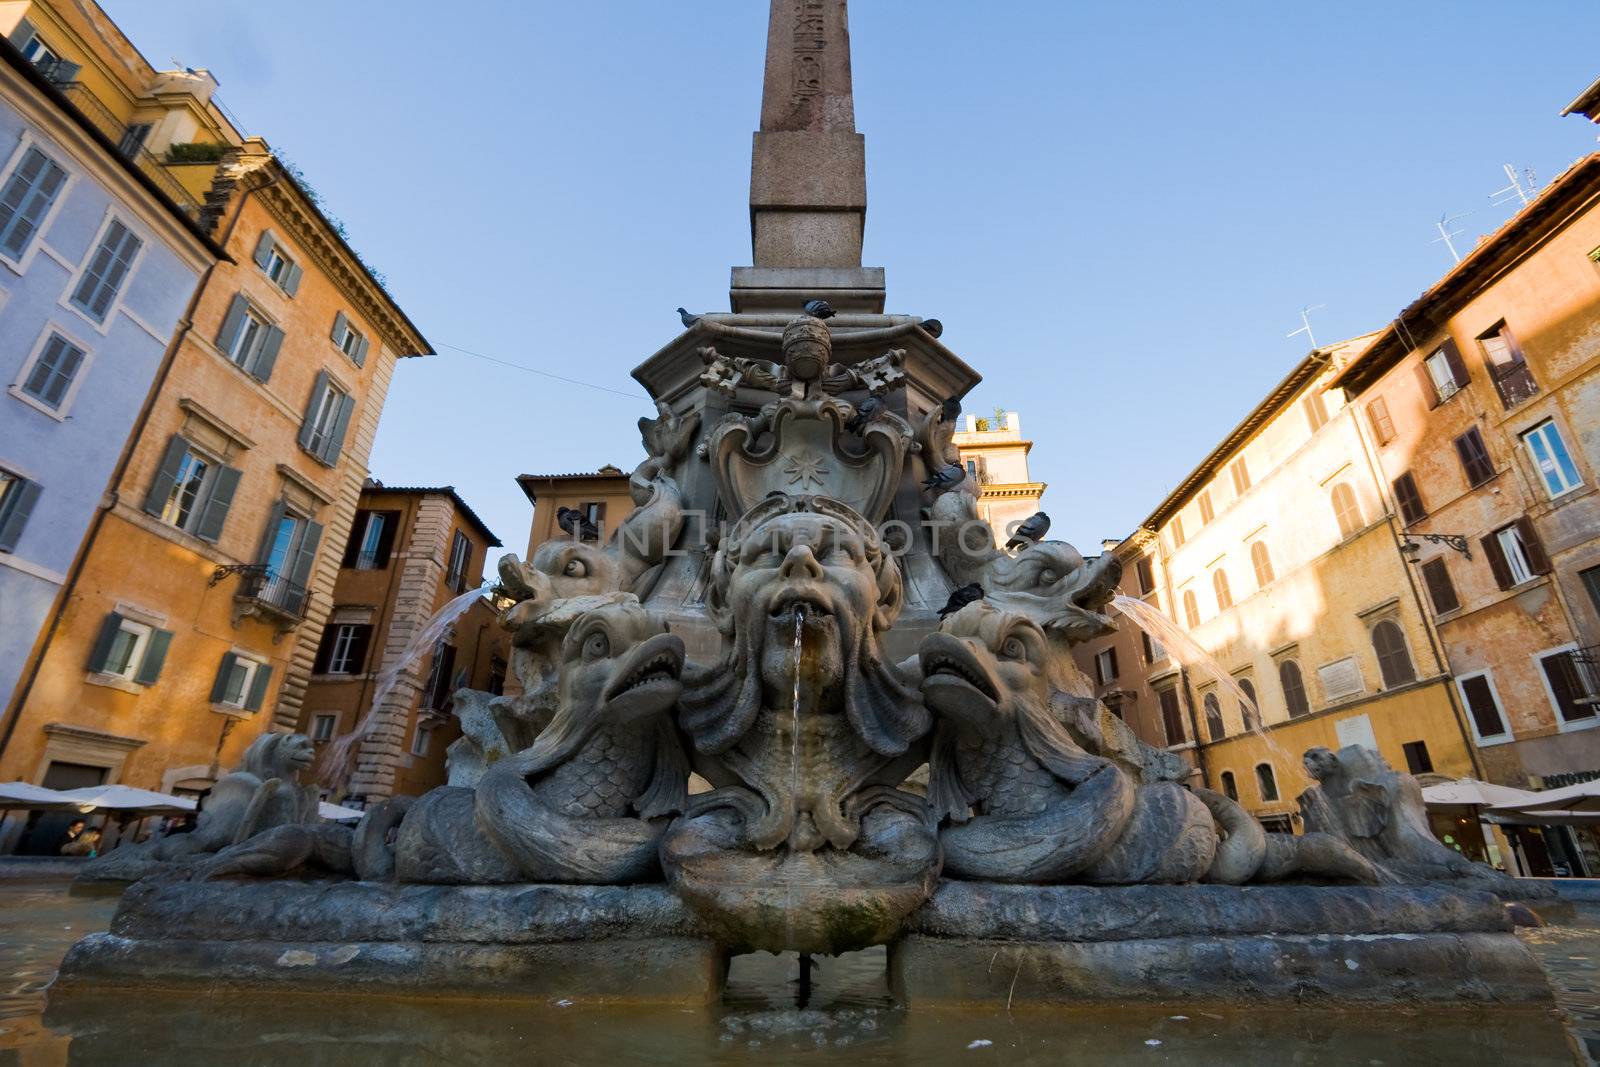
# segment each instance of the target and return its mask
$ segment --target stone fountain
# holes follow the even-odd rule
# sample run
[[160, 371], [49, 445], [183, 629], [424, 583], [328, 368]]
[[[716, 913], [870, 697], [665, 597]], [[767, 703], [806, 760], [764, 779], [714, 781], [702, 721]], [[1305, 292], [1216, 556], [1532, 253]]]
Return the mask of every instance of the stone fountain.
[[1091, 563], [1061, 541], [998, 548], [951, 442], [960, 400], [980, 377], [941, 342], [937, 321], [883, 313], [883, 271], [859, 266], [865, 194], [863, 139], [854, 129], [844, 0], [773, 0], [764, 98], [752, 173], [753, 266], [734, 269], [730, 314], [684, 315], [685, 330], [633, 372], [657, 407], [640, 425], [646, 455], [629, 479], [637, 511], [605, 540], [556, 539], [498, 568], [520, 694], [457, 693], [463, 736], [450, 750], [450, 782], [420, 798], [379, 802], [353, 831], [320, 822], [297, 777], [307, 762], [301, 739], [269, 737], [221, 784], [192, 841], [99, 860], [88, 877], [134, 879], [110, 932], [82, 940], [64, 960], [58, 987], [143, 984], [704, 1001], [715, 996], [731, 955], [759, 951], [834, 954], [887, 944], [890, 987], [901, 1000], [1071, 1001], [1154, 998], [1541, 1001], [1550, 993], [1501, 904], [1517, 885], [1448, 851], [1427, 835], [1414, 782], [1362, 749], [1308, 753], [1307, 835], [1269, 835], [1232, 800], [1189, 783], [1184, 763], [1142, 743], [1084, 692], [1068, 650], [1105, 630], [1120, 568], [1110, 553]]

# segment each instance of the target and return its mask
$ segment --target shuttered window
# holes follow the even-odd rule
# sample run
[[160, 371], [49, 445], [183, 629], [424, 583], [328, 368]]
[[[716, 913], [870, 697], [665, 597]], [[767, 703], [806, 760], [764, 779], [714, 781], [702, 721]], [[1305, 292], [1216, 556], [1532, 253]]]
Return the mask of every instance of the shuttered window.
[[51, 206], [60, 193], [66, 181], [66, 172], [39, 149], [30, 146], [0, 192], [0, 252], [19, 260], [29, 247]]
[[108, 226], [99, 245], [93, 254], [73, 293], [72, 303], [97, 322], [103, 322], [124, 282], [143, 242], [118, 220], [113, 219]]
[[223, 708], [231, 708], [254, 712], [262, 707], [273, 671], [271, 665], [229, 651], [222, 657], [211, 693], [211, 702]]
[[1202, 700], [1203, 716], [1205, 720], [1209, 740], [1214, 742], [1223, 740], [1226, 735], [1226, 731], [1219, 700], [1215, 692], [1207, 692]]
[[1482, 673], [1457, 679], [1457, 684], [1479, 740], [1488, 740], [1506, 737], [1509, 733], [1487, 673]]
[[1380, 445], [1386, 444], [1394, 439], [1396, 435], [1395, 429], [1384, 399], [1380, 397], [1375, 399], [1369, 404], [1367, 409], [1369, 419], [1375, 438]]
[[1347, 538], [1360, 531], [1365, 524], [1358, 501], [1353, 489], [1348, 483], [1340, 482], [1331, 489], [1330, 499], [1341, 537]]
[[1446, 561], [1441, 557], [1436, 557], [1421, 564], [1421, 572], [1436, 614], [1441, 615], [1458, 609], [1460, 604]]
[[1185, 741], [1185, 733], [1183, 727], [1178, 693], [1174, 687], [1159, 691], [1158, 696], [1166, 742], [1169, 746], [1181, 744]]
[[1197, 602], [1197, 598], [1193, 590], [1185, 590], [1182, 599], [1184, 607], [1186, 621], [1190, 629], [1197, 628], [1200, 624], [1200, 615]]
[[1467, 432], [1456, 438], [1454, 444], [1469, 485], [1475, 487], [1484, 483], [1493, 477], [1495, 473], [1489, 454], [1478, 427], [1472, 427]]
[[1202, 491], [1198, 497], [1198, 506], [1201, 524], [1208, 524], [1216, 517], [1209, 491]]
[[1236, 495], [1241, 496], [1248, 491], [1252, 483], [1246, 461], [1242, 456], [1231, 465], [1231, 474]]
[[1236, 682], [1247, 698], [1247, 702], [1241, 702], [1240, 708], [1241, 718], [1246, 730], [1253, 731], [1261, 729], [1259, 703], [1253, 682], [1248, 678], [1239, 678]]
[[84, 362], [85, 351], [57, 333], [52, 332], [30, 370], [22, 385], [22, 391], [53, 411], [61, 411]]
[[1302, 403], [1307, 416], [1309, 428], [1313, 434], [1329, 421], [1324, 400], [1319, 391], [1312, 391], [1305, 396]]
[[299, 437], [300, 446], [320, 461], [330, 466], [336, 463], [341, 452], [355, 400], [335, 384], [325, 370], [318, 374], [311, 394]]
[[1174, 549], [1182, 546], [1185, 542], [1185, 534], [1181, 515], [1173, 515], [1170, 526], [1171, 536]]
[[341, 311], [336, 314], [331, 336], [333, 343], [358, 367], [363, 366], [368, 351], [369, 343], [365, 336], [351, 325], [347, 315]]
[[212, 543], [218, 541], [242, 473], [198, 451], [182, 435], [173, 435], [145, 499], [144, 510], [164, 522]]
[[1398, 506], [1404, 521], [1408, 525], [1417, 522], [1426, 517], [1426, 512], [1413, 476], [1410, 472], [1404, 472], [1392, 484]]
[[1501, 321], [1478, 338], [1490, 375], [1502, 400], [1503, 406], [1508, 410], [1539, 392], [1539, 387], [1533, 378], [1521, 349], [1505, 322]]
[[471, 560], [471, 545], [469, 540], [461, 531], [456, 531], [453, 538], [447, 573], [447, 584], [458, 593], [465, 592], [467, 587], [467, 574]]
[[127, 618], [117, 612], [110, 612], [104, 617], [95, 643], [92, 647], [88, 665], [91, 672], [145, 685], [154, 684], [159, 678], [173, 636], [173, 632]]
[[1101, 685], [1109, 684], [1118, 678], [1118, 666], [1115, 647], [1109, 647], [1097, 652], [1094, 659], [1096, 670], [1097, 682]]
[[233, 298], [216, 340], [217, 346], [228, 359], [260, 381], [265, 382], [270, 379], [285, 333], [270, 322], [265, 313], [251, 304], [241, 293]]
[[1264, 588], [1274, 580], [1275, 576], [1267, 544], [1263, 540], [1258, 540], [1251, 545], [1251, 559], [1258, 588]]
[[359, 674], [364, 671], [373, 630], [372, 625], [360, 623], [330, 624], [324, 631], [313, 666], [313, 672], [320, 674], [348, 675]]
[[1371, 633], [1372, 644], [1379, 664], [1381, 676], [1386, 689], [1416, 681], [1416, 674], [1403, 635], [1398, 624], [1391, 620], [1382, 620], [1374, 626]]
[[1214, 590], [1216, 597], [1219, 611], [1227, 610], [1232, 604], [1231, 591], [1225, 570], [1219, 568], [1212, 574]]
[[1562, 723], [1586, 722], [1594, 719], [1598, 710], [1594, 699], [1600, 696], [1600, 670], [1591, 658], [1579, 658], [1571, 650], [1539, 655], [1538, 660], [1545, 677], [1551, 699]]
[[288, 253], [286, 249], [270, 230], [260, 234], [253, 257], [255, 262], [272, 282], [288, 296], [295, 296], [302, 274], [301, 268]]
[[1310, 709], [1301, 669], [1297, 661], [1290, 659], [1280, 661], [1278, 668], [1280, 682], [1289, 716], [1294, 718], [1309, 714]]
[[388, 567], [401, 513], [393, 510], [377, 511], [362, 509], [357, 512], [341, 566], [348, 568], [370, 570], [380, 570]]
[[1508, 589], [1551, 571], [1551, 566], [1542, 544], [1528, 519], [1524, 517], [1513, 523], [1498, 529], [1480, 541], [1498, 586], [1502, 589]]
[[0, 552], [14, 553], [41, 492], [40, 485], [0, 468]]
[[1437, 350], [1424, 359], [1423, 366], [1427, 384], [1432, 388], [1432, 406], [1450, 399], [1464, 387], [1468, 380], [1467, 372], [1453, 341], [1448, 341]]
[[1270, 764], [1262, 763], [1255, 768], [1259, 794], [1262, 802], [1272, 802], [1279, 800], [1279, 793], [1274, 771]]
[[1141, 595], [1150, 593], [1154, 589], [1153, 566], [1149, 556], [1141, 556], [1136, 562], [1135, 567], [1138, 584]]

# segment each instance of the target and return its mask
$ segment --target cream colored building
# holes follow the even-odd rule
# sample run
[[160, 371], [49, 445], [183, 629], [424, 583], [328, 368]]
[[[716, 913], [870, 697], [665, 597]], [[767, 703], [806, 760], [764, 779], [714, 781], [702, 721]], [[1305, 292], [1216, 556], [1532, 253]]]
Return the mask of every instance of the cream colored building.
[[978, 516], [995, 530], [997, 543], [1003, 544], [1015, 527], [1038, 511], [1047, 484], [1030, 480], [1027, 458], [1033, 443], [1022, 435], [1018, 412], [1006, 411], [987, 418], [967, 414], [962, 417], [962, 428], [953, 435], [963, 463], [979, 487]]

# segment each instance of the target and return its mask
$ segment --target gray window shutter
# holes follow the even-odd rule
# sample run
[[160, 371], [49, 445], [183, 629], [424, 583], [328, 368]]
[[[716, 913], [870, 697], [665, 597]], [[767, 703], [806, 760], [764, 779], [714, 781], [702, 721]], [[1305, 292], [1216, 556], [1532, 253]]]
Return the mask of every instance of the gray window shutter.
[[144, 503], [144, 510], [148, 513], [156, 516], [160, 515], [176, 481], [179, 469], [188, 451], [188, 442], [180, 435], [174, 434], [170, 440], [157, 473], [152, 483]]
[[237, 338], [239, 331], [242, 327], [247, 306], [247, 299], [240, 294], [235, 296], [229, 307], [216, 340], [217, 347], [225, 352], [229, 350]]
[[296, 263], [290, 263], [282, 282], [282, 288], [286, 294], [292, 297], [296, 294], [303, 272], [301, 267]]
[[13, 552], [27, 523], [41, 490], [40, 484], [29, 481], [18, 481], [8, 495], [6, 506], [0, 513], [0, 552]]
[[340, 454], [355, 401], [353, 396], [343, 395], [339, 402], [339, 408], [328, 439], [324, 446], [322, 458], [329, 465], [335, 464]]
[[271, 231], [265, 231], [261, 234], [252, 257], [259, 267], [266, 269], [270, 253], [276, 243]]
[[135, 677], [136, 682], [146, 685], [153, 684], [159, 678], [173, 634], [171, 631], [157, 629], [152, 631], [141, 663]]
[[272, 675], [272, 666], [265, 664], [259, 664], [256, 668], [245, 704], [245, 709], [251, 711], [258, 711], [262, 706]]
[[120, 630], [123, 617], [114, 611], [105, 616], [89, 658], [88, 669], [93, 672], [99, 672], [104, 670], [113, 645]]
[[312, 568], [323, 528], [321, 524], [308, 520], [288, 576], [290, 581], [303, 589], [307, 589]]
[[19, 49], [28, 42], [35, 32], [35, 28], [31, 22], [25, 18], [20, 20], [8, 39]]
[[214, 543], [218, 540], [241, 475], [238, 469], [222, 466], [217, 471], [199, 523], [195, 531], [196, 537]]
[[212, 703], [220, 703], [225, 695], [228, 678], [238, 658], [233, 652], [227, 652], [222, 657], [211, 693], [210, 699]]
[[298, 440], [300, 447], [309, 451], [314, 430], [314, 418], [329, 381], [329, 374], [325, 371], [319, 371], [312, 390]]
[[330, 336], [334, 344], [342, 346], [348, 326], [348, 318], [344, 312], [340, 311], [336, 315]]
[[265, 564], [268, 560], [268, 555], [277, 529], [286, 511], [286, 504], [281, 499], [274, 502], [269, 514], [268, 521], [264, 530], [262, 540], [256, 555], [257, 562]]
[[369, 342], [366, 337], [362, 337], [355, 351], [352, 355], [353, 360], [358, 367], [364, 366], [364, 362], [369, 348]]
[[252, 361], [250, 373], [263, 383], [269, 381], [285, 332], [276, 326], [268, 327], [256, 355]]

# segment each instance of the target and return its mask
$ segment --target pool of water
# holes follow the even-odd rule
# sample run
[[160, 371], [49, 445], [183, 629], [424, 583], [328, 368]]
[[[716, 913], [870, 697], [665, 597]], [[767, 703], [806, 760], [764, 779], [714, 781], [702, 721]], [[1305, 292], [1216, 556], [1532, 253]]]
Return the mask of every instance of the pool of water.
[[722, 1004], [701, 1010], [583, 1006], [556, 999], [545, 1002], [266, 995], [106, 993], [47, 999], [46, 987], [67, 947], [84, 934], [108, 927], [116, 898], [69, 896], [64, 881], [0, 882], [0, 1067], [116, 1064], [363, 1065], [536, 1063], [541, 1064], [683, 1064], [761, 1062], [769, 1064], [996, 1064], [1131, 1063], [1529, 1065], [1595, 1063], [1600, 1037], [1600, 921], [1528, 932], [1565, 1010], [1397, 1010], [1351, 1012], [1242, 1005], [1224, 1013], [1180, 1006], [1082, 1010], [1040, 1009], [896, 1010], [884, 994], [882, 949], [817, 963], [808, 995], [801, 997], [794, 957], [749, 956], [735, 960]]

